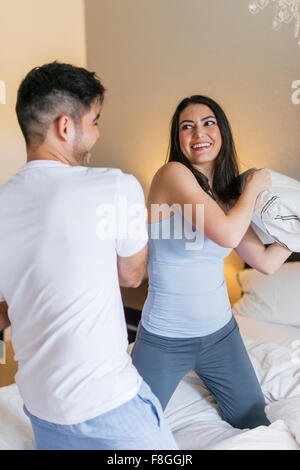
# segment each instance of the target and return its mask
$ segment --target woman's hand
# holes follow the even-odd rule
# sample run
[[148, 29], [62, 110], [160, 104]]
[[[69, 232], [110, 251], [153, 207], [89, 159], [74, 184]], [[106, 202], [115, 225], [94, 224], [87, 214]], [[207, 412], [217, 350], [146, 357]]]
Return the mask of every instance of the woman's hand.
[[267, 169], [263, 168], [263, 169], [254, 170], [247, 176], [245, 188], [249, 189], [255, 193], [256, 197], [262, 192], [271, 188], [272, 184], [272, 181], [270, 173]]

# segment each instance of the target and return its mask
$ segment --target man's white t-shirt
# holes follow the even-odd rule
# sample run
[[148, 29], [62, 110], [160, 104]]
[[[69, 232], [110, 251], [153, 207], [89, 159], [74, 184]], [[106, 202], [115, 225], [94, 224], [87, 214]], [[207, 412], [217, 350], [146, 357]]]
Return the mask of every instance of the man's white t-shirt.
[[127, 353], [128, 340], [118, 279], [117, 256], [127, 257], [140, 251], [147, 243], [144, 196], [141, 186], [135, 178], [117, 169], [74, 167], [50, 160], [40, 160], [27, 163], [0, 189], [0, 301], [7, 301], [12, 331], [12, 342], [18, 367], [16, 382], [26, 407], [32, 414], [42, 419], [59, 424], [73, 424], [85, 421], [115, 408], [130, 400], [137, 394], [142, 380]]

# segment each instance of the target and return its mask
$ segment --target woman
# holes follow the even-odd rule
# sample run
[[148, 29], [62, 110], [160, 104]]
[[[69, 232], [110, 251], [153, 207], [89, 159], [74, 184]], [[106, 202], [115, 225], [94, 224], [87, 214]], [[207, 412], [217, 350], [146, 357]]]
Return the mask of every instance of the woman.
[[[151, 185], [148, 202], [150, 240], [149, 245], [149, 289], [132, 354], [133, 363], [165, 408], [180, 380], [192, 369], [198, 374], [212, 394], [219, 406], [223, 419], [238, 428], [250, 428], [270, 424], [264, 412], [265, 403], [263, 395], [239, 332], [237, 324], [232, 314], [223, 272], [223, 261], [233, 249], [252, 267], [266, 274], [274, 273], [292, 252], [276, 243], [266, 249], [249, 226], [257, 195], [271, 186], [271, 179], [267, 170], [262, 169], [249, 173], [242, 195], [240, 193], [236, 155], [229, 123], [222, 109], [211, 98], [195, 95], [182, 101], [176, 109], [172, 122], [168, 162], [156, 174]], [[178, 237], [178, 229], [187, 223], [199, 233], [204, 233], [202, 248], [187, 250], [187, 236]], [[173, 206], [173, 214], [163, 214], [156, 210], [158, 205]], [[200, 204], [204, 206], [204, 220], [199, 220], [197, 213]], [[170, 238], [161, 237], [161, 232], [169, 233]]]

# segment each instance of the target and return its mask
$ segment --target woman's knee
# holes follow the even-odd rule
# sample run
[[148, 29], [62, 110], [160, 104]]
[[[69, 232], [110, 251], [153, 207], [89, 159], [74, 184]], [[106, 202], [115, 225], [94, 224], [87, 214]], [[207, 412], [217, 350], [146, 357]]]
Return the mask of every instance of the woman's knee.
[[223, 419], [233, 426], [234, 428], [243, 429], [252, 429], [263, 425], [267, 427], [270, 423], [266, 415], [264, 410], [266, 405], [263, 401], [246, 407], [236, 407], [233, 413], [224, 411], [223, 415]]

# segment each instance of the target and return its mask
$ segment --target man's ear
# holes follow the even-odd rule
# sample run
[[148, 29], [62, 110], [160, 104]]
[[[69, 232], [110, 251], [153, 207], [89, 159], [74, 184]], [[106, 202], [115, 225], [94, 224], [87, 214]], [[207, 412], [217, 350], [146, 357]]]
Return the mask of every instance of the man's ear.
[[59, 138], [66, 142], [73, 138], [75, 134], [75, 126], [74, 122], [69, 116], [65, 115], [59, 117], [56, 122], [56, 130]]

